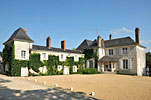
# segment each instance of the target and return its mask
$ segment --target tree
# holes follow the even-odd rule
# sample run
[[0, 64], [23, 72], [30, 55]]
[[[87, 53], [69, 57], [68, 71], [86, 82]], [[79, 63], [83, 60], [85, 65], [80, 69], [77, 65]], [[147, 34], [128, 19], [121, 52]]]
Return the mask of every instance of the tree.
[[147, 53], [146, 54], [146, 68], [149, 68], [149, 75], [151, 75], [151, 53], [149, 52]]

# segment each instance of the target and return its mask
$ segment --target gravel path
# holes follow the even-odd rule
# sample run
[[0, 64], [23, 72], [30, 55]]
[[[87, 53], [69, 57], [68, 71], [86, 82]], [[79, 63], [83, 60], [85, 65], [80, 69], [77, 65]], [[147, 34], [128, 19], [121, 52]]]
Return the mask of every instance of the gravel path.
[[95, 75], [65, 75], [47, 76], [29, 77], [26, 77], [25, 80], [26, 80], [29, 78], [31, 79], [29, 80], [34, 82], [35, 78], [39, 84], [40, 82], [42, 85], [44, 81], [46, 81], [48, 86], [53, 86], [56, 84], [58, 84], [58, 86], [63, 88], [66, 89], [73, 87], [73, 91], [76, 92], [80, 91], [86, 93], [88, 96], [93, 90], [95, 93], [95, 97], [107, 100], [151, 100], [151, 77], [142, 76], [144, 77], [136, 76], [123, 75], [111, 74], [99, 74]]
[[56, 88], [37, 83], [36, 83], [21, 79], [20, 77], [5, 77], [7, 76], [0, 75], [0, 100], [98, 100], [98, 99], [91, 97], [86, 96], [86, 94], [82, 92], [72, 92], [68, 90], [64, 90], [60, 88]]

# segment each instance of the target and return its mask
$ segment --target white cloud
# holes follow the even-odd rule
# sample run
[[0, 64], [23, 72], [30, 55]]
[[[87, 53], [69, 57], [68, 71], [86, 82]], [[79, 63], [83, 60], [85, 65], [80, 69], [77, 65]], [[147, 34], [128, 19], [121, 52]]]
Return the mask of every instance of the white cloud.
[[122, 28], [109, 31], [109, 33], [115, 35], [124, 34], [127, 33], [125, 34], [130, 33], [132, 34], [134, 32], [132, 30], [125, 28], [127, 27], [122, 27]]
[[144, 44], [151, 44], [151, 40], [142, 40], [141, 43]]

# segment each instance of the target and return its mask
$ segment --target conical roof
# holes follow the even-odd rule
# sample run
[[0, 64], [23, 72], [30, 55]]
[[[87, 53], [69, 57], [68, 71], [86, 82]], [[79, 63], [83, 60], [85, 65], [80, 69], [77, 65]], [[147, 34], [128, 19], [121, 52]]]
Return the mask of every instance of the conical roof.
[[20, 28], [16, 30], [4, 44], [12, 40], [18, 40], [23, 41], [32, 42], [34, 41], [30, 39], [24, 30], [20, 27]]

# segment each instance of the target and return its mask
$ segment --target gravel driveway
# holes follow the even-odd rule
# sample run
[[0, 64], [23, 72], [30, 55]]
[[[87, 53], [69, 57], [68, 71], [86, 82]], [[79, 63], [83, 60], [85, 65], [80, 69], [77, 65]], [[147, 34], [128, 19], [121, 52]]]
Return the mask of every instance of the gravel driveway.
[[86, 96], [86, 94], [82, 92], [72, 92], [68, 90], [64, 90], [60, 88], [49, 87], [41, 84], [36, 83], [21, 79], [22, 78], [16, 77], [8, 77], [1, 75], [0, 76], [0, 100], [98, 100], [98, 99], [91, 97]]

